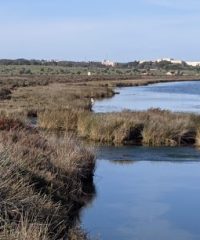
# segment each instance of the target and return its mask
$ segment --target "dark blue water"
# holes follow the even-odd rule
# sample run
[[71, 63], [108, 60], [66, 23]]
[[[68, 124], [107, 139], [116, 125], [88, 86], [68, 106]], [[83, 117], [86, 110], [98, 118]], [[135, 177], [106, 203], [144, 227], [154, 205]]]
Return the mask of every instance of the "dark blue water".
[[82, 225], [91, 235], [99, 238], [108, 240], [112, 239], [119, 240], [125, 239], [150, 240], [196, 240], [200, 238], [200, 151], [193, 148], [157, 148], [135, 147], [103, 147], [98, 154], [98, 164], [95, 176], [95, 182], [97, 194], [92, 204], [82, 211]]
[[120, 93], [112, 98], [96, 101], [93, 108], [94, 112], [106, 112], [121, 111], [125, 109], [136, 110], [146, 110], [150, 108], [159, 108], [173, 111], [182, 112], [187, 112], [200, 113], [200, 81], [192, 81], [188, 82], [182, 82], [164, 83], [154, 84], [146, 86], [134, 87], [130, 87], [120, 88], [116, 90]]

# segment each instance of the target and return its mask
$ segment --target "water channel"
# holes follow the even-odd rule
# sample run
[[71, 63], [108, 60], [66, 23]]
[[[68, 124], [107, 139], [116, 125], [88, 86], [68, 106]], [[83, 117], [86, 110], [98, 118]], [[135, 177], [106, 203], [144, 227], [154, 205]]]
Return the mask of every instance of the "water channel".
[[94, 112], [108, 112], [121, 111], [126, 109], [139, 111], [146, 110], [150, 108], [159, 108], [173, 111], [182, 112], [189, 112], [200, 113], [200, 81], [189, 81], [187, 82], [180, 82], [162, 83], [147, 85], [148, 86], [129, 87], [117, 88], [116, 91], [120, 94], [117, 94], [113, 97], [109, 99], [104, 99], [96, 102], [93, 108]]
[[[90, 204], [81, 210], [81, 224], [91, 236], [99, 239], [112, 240], [110, 239], [120, 240], [124, 239], [143, 240], [196, 240], [200, 238], [200, 150], [190, 147], [168, 148], [170, 147], [155, 148], [132, 146], [117, 147], [109, 146], [99, 147], [97, 151], [97, 167], [95, 175], [95, 180], [96, 194]], [[200, 113], [200, 82], [179, 82], [177, 83], [168, 83], [158, 84], [141, 87], [131, 87], [116, 89], [121, 93], [112, 98], [97, 102], [94, 107], [94, 111], [101, 112], [122, 111], [123, 109], [140, 110], [145, 110], [149, 108], [160, 108], [175, 111]]]

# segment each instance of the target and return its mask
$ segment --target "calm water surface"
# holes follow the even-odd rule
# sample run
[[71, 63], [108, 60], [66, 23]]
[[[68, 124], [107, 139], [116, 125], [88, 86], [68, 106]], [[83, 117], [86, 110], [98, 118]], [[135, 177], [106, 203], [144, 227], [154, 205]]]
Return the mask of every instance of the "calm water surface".
[[[97, 168], [95, 178], [96, 195], [88, 206], [81, 211], [81, 223], [86, 230], [93, 236], [107, 240], [121, 240], [125, 239], [142, 240], [200, 240], [200, 150], [193, 148], [184, 147], [176, 148], [157, 148], [135, 147], [101, 147], [98, 152]], [[154, 107], [175, 111], [200, 113], [200, 82], [182, 82], [177, 83], [170, 83], [158, 84], [141, 87], [130, 87], [118, 89], [120, 94], [106, 100], [96, 102], [94, 106], [94, 111], [99, 112], [103, 112], [120, 111], [124, 109], [143, 110]]]
[[150, 108], [158, 108], [181, 112], [191, 112], [200, 113], [200, 81], [192, 81], [188, 82], [184, 82], [164, 83], [154, 84], [146, 86], [136, 87], [124, 87], [115, 90], [121, 94], [116, 94], [113, 98], [101, 100], [96, 102], [93, 108], [94, 112], [106, 112], [121, 111], [125, 109], [136, 110], [146, 110]]
[[152, 240], [158, 239], [159, 240], [200, 240], [200, 152], [192, 148], [156, 148], [134, 147], [123, 147], [119, 148], [111, 147], [105, 147], [100, 150], [98, 158], [98, 164], [95, 178], [96, 192], [96, 196], [88, 207], [84, 209], [81, 214], [83, 227], [93, 236], [108, 240], [114, 239], [117, 240], [125, 239]]

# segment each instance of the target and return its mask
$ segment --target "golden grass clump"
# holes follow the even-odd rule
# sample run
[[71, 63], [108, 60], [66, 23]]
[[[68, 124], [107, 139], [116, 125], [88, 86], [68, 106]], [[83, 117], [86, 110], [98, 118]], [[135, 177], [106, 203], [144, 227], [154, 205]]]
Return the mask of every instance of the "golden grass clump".
[[142, 127], [142, 125], [137, 117], [132, 117], [129, 112], [124, 112], [122, 113], [97, 114], [88, 113], [90, 114], [83, 114], [79, 117], [78, 122], [78, 133], [82, 136], [88, 138], [92, 140], [103, 142], [112, 142], [116, 144], [120, 144], [125, 143], [131, 141], [137, 141], [140, 137], [140, 130]]
[[193, 122], [190, 114], [180, 114], [172, 113], [168, 111], [162, 111], [158, 109], [153, 109], [148, 112], [148, 120], [145, 121], [144, 127], [142, 132], [143, 144], [151, 146], [175, 146], [185, 144], [194, 144], [196, 131], [194, 122]]
[[199, 120], [191, 114], [172, 113], [168, 111], [163, 111], [159, 109], [152, 109], [145, 112], [137, 112], [125, 111], [121, 113], [96, 114], [88, 113], [83, 114], [78, 117], [78, 134], [83, 137], [93, 140], [101, 142], [107, 142], [117, 144], [142, 144], [152, 146], [174, 146], [186, 144], [194, 144], [195, 142], [197, 123]]
[[49, 130], [59, 130], [76, 131], [77, 127], [78, 110], [66, 109], [56, 109], [54, 110], [46, 110], [38, 114], [38, 124], [41, 128]]

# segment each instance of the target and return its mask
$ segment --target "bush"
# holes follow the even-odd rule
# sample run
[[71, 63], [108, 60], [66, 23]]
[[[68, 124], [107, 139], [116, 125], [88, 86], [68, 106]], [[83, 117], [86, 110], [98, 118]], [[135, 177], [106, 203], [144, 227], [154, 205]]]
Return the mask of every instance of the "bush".
[[3, 89], [0, 89], [0, 100], [4, 100], [12, 98], [11, 97], [11, 93], [12, 93], [10, 89], [5, 88], [1, 88]]

